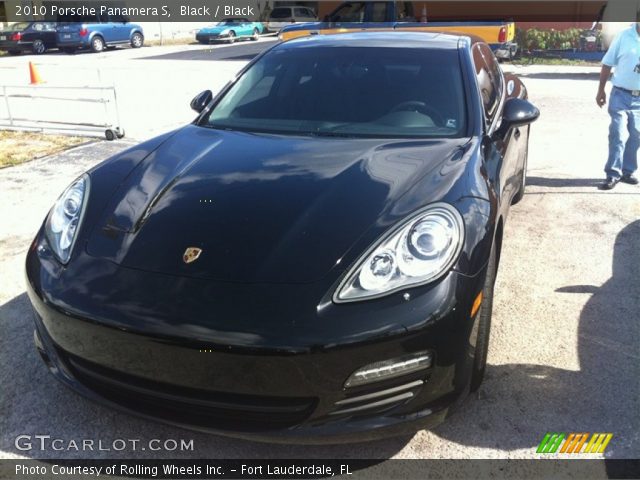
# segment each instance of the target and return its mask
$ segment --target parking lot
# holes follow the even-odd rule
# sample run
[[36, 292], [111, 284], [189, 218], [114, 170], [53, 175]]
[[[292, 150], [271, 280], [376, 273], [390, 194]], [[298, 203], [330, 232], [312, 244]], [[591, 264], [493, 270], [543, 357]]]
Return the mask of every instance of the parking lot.
[[[275, 42], [274, 37], [266, 37], [257, 42], [243, 42], [232, 45], [196, 45], [157, 47], [147, 47], [139, 49], [118, 49], [97, 54], [82, 52], [71, 55], [55, 51], [40, 56], [26, 55], [0, 58], [0, 85], [25, 86], [29, 84], [29, 62], [33, 62], [44, 83], [44, 88], [61, 86], [78, 88], [64, 93], [69, 99], [87, 94], [83, 87], [115, 87], [121, 127], [125, 130], [127, 136], [139, 140], [146, 139], [189, 122], [194, 116], [189, 104], [194, 95], [206, 89], [216, 91], [223, 87], [249, 60]], [[40, 104], [37, 111], [33, 111], [33, 104], [24, 99], [12, 102], [14, 116], [33, 116], [55, 118], [68, 114], [63, 103], [52, 101]], [[101, 105], [76, 104], [72, 117], [65, 117], [65, 121], [102, 122], [106, 117]], [[115, 122], [115, 112], [111, 107], [106, 118]], [[0, 118], [5, 117], [4, 104], [0, 101]]]
[[[512, 209], [506, 226], [496, 292], [487, 377], [478, 394], [468, 398], [457, 413], [433, 431], [366, 444], [314, 447], [260, 444], [191, 432], [139, 419], [96, 405], [61, 386], [48, 373], [33, 345], [31, 313], [24, 287], [23, 263], [28, 246], [52, 202], [76, 175], [121, 149], [193, 119], [188, 103], [195, 93], [207, 88], [217, 91], [259, 50], [272, 43], [265, 39], [257, 43], [215, 47], [181, 46], [72, 55], [52, 54], [39, 57], [0, 58], [1, 82], [26, 82], [28, 60], [34, 61], [49, 84], [110, 82], [116, 85], [126, 137], [120, 141], [91, 143], [65, 153], [0, 171], [0, 251], [0, 453], [3, 457], [180, 458], [531, 458], [545, 432], [612, 432], [614, 436], [605, 454], [611, 458], [637, 458], [640, 454], [640, 322], [640, 188], [621, 184], [608, 193], [597, 190], [607, 150], [608, 115], [595, 105], [598, 67], [504, 66], [521, 75], [542, 115], [531, 131], [527, 192], [522, 202]], [[194, 439], [194, 451], [63, 451], [19, 451], [14, 444], [15, 436], [43, 434], [65, 439], [100, 439], [109, 444], [115, 439]]]

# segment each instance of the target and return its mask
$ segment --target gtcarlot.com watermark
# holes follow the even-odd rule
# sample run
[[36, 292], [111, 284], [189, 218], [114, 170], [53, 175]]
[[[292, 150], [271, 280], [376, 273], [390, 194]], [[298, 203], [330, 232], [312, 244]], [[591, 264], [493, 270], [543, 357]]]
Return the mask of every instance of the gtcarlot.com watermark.
[[23, 434], [16, 437], [14, 442], [16, 449], [23, 451], [58, 451], [62, 452], [71, 451], [114, 451], [118, 452], [123, 451], [194, 451], [194, 443], [193, 439], [188, 440], [182, 439], [149, 439], [149, 440], [117, 438], [112, 440], [96, 439], [68, 439], [52, 437], [51, 435], [33, 435]]

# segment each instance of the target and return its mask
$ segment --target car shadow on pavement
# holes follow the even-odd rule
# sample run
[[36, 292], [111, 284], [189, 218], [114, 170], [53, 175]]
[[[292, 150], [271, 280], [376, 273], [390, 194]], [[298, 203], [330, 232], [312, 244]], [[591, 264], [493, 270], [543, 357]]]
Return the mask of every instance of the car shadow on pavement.
[[518, 77], [523, 78], [550, 80], [599, 80], [600, 71], [586, 72], [526, 72], [518, 72]]
[[589, 178], [555, 178], [543, 177], [527, 176], [526, 182], [528, 186], [536, 186], [554, 188], [581, 187], [596, 187], [603, 182], [604, 178], [595, 179]]
[[[298, 458], [302, 459], [321, 458], [333, 459], [348, 458], [388, 459], [404, 448], [414, 435], [344, 446], [340, 445], [284, 445], [253, 442], [186, 430], [143, 419], [113, 410], [88, 400], [59, 383], [49, 372], [36, 351], [33, 340], [33, 326], [31, 308], [26, 292], [0, 306], [0, 458], [3, 452], [42, 459], [77, 458], [145, 458], [170, 459], [209, 458], [213, 459], [252, 458]], [[139, 447], [135, 451], [130, 448], [120, 451], [112, 449], [113, 440], [124, 439], [129, 446], [129, 439], [138, 439], [140, 447], [154, 439], [193, 442], [192, 451], [144, 451]], [[50, 435], [52, 439], [64, 439], [56, 445], [63, 450], [39, 449], [40, 444], [34, 435]], [[94, 439], [94, 450], [80, 451], [65, 448], [71, 439], [81, 445], [84, 439]], [[15, 444], [18, 435], [31, 435], [32, 450], [19, 450]], [[98, 450], [99, 440], [108, 450]]]
[[[139, 58], [139, 60], [187, 60], [192, 61], [196, 60], [209, 61], [247, 61], [251, 60], [267, 49], [276, 44], [278, 42], [268, 40], [260, 42], [242, 42], [230, 45], [218, 44], [212, 44], [209, 49], [201, 49], [189, 50], [159, 54], [156, 52], [152, 55]], [[224, 48], [216, 48], [220, 46]]]
[[[599, 287], [587, 285], [566, 286], [555, 291], [562, 295], [591, 294], [580, 313], [576, 345], [557, 344], [557, 350], [577, 348], [579, 367], [558, 368], [539, 364], [518, 364], [488, 365], [485, 381], [477, 396], [471, 396], [450, 419], [433, 432], [444, 438], [465, 445], [508, 451], [518, 449], [535, 449], [546, 432], [611, 432], [614, 436], [607, 450], [607, 456], [618, 458], [638, 458], [640, 451], [638, 432], [640, 428], [640, 324], [638, 317], [640, 306], [640, 219], [628, 225], [618, 233], [615, 242], [611, 278]], [[558, 310], [557, 315], [557, 329], [572, 328]], [[585, 258], [585, 262], [598, 262], [598, 258]]]

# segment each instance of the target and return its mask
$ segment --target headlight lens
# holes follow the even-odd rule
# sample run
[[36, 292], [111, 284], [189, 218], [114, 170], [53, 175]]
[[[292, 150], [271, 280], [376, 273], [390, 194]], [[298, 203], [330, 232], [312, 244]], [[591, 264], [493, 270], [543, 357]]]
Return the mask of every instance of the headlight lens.
[[46, 237], [51, 247], [59, 261], [64, 264], [68, 262], [82, 218], [87, 196], [87, 191], [89, 187], [89, 177], [85, 174], [70, 185], [56, 201], [49, 215], [45, 228]]
[[464, 224], [460, 213], [449, 204], [440, 203], [432, 205], [416, 214], [391, 231], [356, 263], [356, 267], [346, 276], [334, 295], [334, 302], [347, 302], [382, 296], [401, 289], [427, 283], [436, 279], [448, 271], [458, 257], [464, 241]]

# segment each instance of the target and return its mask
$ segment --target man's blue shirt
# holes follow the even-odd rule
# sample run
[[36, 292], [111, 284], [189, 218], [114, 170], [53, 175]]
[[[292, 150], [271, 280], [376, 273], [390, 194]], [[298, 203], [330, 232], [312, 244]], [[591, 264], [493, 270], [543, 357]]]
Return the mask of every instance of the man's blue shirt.
[[614, 86], [629, 90], [640, 90], [640, 36], [636, 29], [635, 22], [632, 26], [624, 30], [617, 35], [602, 60], [603, 64], [614, 68], [612, 82]]

